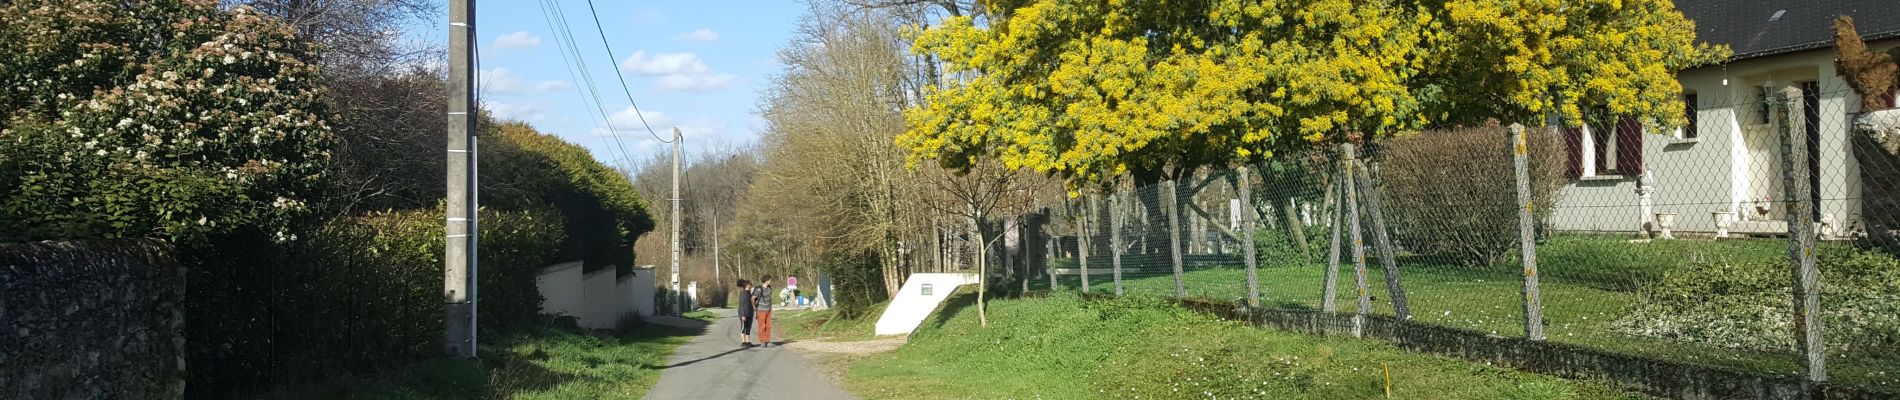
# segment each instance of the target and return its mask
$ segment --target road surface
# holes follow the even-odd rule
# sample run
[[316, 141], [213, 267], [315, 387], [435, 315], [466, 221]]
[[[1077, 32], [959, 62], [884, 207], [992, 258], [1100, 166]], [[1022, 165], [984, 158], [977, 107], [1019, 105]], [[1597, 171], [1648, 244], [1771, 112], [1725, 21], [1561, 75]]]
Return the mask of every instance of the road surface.
[[741, 348], [738, 339], [739, 329], [734, 309], [712, 310], [721, 317], [699, 336], [679, 348], [670, 360], [658, 383], [645, 398], [659, 400], [682, 399], [757, 399], [761, 400], [840, 399], [857, 399], [827, 378], [816, 363], [806, 356], [788, 347], [760, 348]]

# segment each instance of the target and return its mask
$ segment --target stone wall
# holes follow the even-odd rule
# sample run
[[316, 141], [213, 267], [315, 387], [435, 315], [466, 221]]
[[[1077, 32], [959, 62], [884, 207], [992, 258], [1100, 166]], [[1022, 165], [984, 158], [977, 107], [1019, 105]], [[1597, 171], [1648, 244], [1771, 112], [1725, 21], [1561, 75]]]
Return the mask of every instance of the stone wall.
[[183, 270], [173, 258], [169, 246], [158, 240], [114, 240], [104, 241], [0, 244], [0, 399], [181, 399], [185, 385], [182, 293], [185, 285]]

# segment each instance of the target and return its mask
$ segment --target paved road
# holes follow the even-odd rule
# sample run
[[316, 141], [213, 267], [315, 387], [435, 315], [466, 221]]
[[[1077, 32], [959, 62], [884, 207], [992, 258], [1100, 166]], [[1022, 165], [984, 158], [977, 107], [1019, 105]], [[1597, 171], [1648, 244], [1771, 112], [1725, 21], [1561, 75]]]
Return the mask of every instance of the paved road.
[[761, 400], [840, 399], [857, 399], [825, 377], [816, 364], [804, 355], [785, 347], [742, 349], [738, 342], [738, 321], [732, 309], [713, 310], [721, 317], [699, 336], [677, 349], [654, 389], [647, 394], [646, 399], [757, 399]]

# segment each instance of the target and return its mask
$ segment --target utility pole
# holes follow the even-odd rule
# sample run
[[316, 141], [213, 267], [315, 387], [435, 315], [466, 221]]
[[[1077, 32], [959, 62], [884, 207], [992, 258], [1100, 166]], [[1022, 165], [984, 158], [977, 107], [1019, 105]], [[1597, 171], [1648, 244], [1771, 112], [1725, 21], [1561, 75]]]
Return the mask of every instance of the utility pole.
[[474, 171], [475, 137], [473, 130], [474, 121], [472, 113], [473, 101], [472, 41], [475, 30], [472, 24], [475, 14], [474, 0], [450, 0], [449, 53], [450, 82], [447, 109], [447, 144], [444, 270], [444, 351], [453, 358], [475, 358], [475, 320], [472, 284], [475, 280], [471, 269], [475, 256], [475, 200], [472, 192], [476, 182]]
[[675, 313], [682, 313], [686, 312], [686, 305], [679, 300], [683, 296], [680, 291], [680, 268], [681, 248], [680, 233], [681, 227], [680, 170], [681, 136], [680, 130], [676, 127], [673, 131], [672, 189], [671, 206], [672, 226], [670, 238], [671, 246], [671, 274], [670, 285], [675, 303]]
[[[714, 262], [715, 264], [715, 285], [724, 289], [723, 281], [721, 277], [720, 249], [719, 239], [718, 222], [717, 216], [715, 211], [712, 219], [713, 227], [713, 237], [715, 252]], [[719, 303], [724, 304], [723, 296]]]

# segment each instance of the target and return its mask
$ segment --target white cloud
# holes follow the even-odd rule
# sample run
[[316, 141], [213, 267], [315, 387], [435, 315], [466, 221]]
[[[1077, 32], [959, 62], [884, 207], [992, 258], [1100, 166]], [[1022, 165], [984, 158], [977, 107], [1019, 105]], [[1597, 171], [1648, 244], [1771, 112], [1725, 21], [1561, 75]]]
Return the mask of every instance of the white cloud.
[[572, 84], [566, 81], [552, 80], [554, 81], [543, 81], [536, 84], [534, 88], [535, 92], [552, 92], [569, 90], [573, 88]]
[[708, 43], [717, 42], [720, 38], [720, 34], [716, 31], [707, 28], [703, 28], [697, 30], [679, 35], [675, 38], [682, 40], [701, 43]]
[[542, 38], [533, 35], [526, 31], [518, 31], [516, 32], [499, 36], [494, 40], [494, 46], [503, 49], [529, 49], [538, 47]]
[[511, 102], [488, 100], [484, 100], [482, 106], [496, 117], [505, 120], [516, 120], [530, 122], [540, 122], [545, 120], [550, 116], [549, 112], [556, 106], [552, 101], [544, 100], [533, 100], [522, 102]]
[[660, 90], [679, 91], [693, 91], [717, 89], [727, 86], [737, 79], [735, 75], [713, 72], [695, 53], [661, 53], [650, 55], [644, 51], [638, 51], [620, 63], [620, 69], [625, 72], [658, 78], [656, 85]]
[[[658, 141], [646, 130], [646, 126], [651, 126], [654, 134], [670, 140], [672, 128], [679, 128], [683, 137], [689, 142], [720, 141], [729, 133], [729, 124], [704, 117], [689, 119], [680, 119], [658, 110], [640, 110], [641, 115], [637, 115], [631, 106], [609, 115], [609, 120], [614, 130], [602, 125], [593, 130], [594, 134], [602, 136], [618, 136], [635, 139], [638, 146], [644, 149], [656, 146]], [[646, 124], [641, 123], [640, 116], [644, 116]]]
[[489, 69], [478, 71], [478, 83], [483, 94], [502, 95], [518, 95], [562, 91], [572, 89], [572, 83], [565, 81], [555, 80], [541, 81], [530, 84], [511, 70], [505, 67], [498, 67]]

